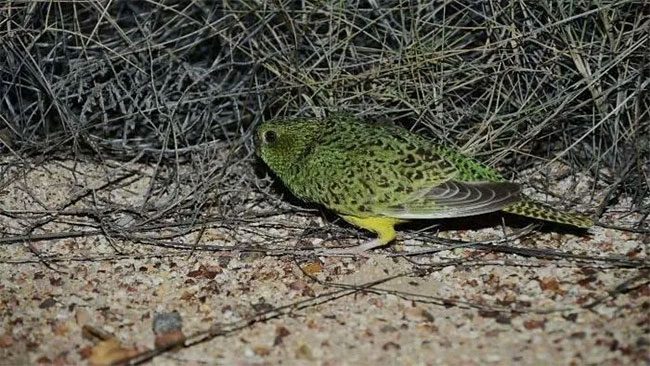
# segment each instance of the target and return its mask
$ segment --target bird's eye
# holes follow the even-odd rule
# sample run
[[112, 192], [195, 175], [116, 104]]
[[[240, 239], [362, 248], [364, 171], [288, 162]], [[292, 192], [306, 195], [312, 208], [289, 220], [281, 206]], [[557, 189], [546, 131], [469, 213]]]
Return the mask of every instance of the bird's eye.
[[277, 141], [277, 135], [275, 131], [269, 130], [270, 131], [266, 131], [263, 135], [263, 139], [264, 143], [268, 144], [272, 144]]

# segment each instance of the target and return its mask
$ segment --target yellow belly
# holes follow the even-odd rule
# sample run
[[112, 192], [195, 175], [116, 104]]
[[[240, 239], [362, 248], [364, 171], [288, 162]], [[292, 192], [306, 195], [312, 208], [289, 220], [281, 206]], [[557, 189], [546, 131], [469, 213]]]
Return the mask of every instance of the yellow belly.
[[388, 217], [360, 217], [345, 215], [341, 216], [348, 222], [359, 227], [376, 233], [381, 244], [387, 244], [396, 238], [396, 234], [394, 226], [405, 221]]

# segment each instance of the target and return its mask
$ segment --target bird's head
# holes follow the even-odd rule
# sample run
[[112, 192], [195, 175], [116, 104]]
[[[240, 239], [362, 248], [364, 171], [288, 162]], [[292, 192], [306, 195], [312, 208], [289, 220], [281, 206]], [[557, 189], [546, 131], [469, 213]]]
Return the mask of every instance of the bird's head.
[[273, 120], [262, 123], [257, 129], [255, 136], [256, 153], [274, 172], [283, 179], [288, 177], [292, 168], [297, 166], [298, 163], [313, 149], [322, 130], [323, 121], [316, 119], [306, 119]]

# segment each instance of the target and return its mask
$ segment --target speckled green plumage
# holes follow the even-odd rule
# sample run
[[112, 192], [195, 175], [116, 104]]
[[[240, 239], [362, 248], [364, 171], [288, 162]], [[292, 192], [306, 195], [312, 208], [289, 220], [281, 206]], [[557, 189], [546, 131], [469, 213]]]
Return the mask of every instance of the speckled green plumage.
[[[326, 206], [356, 225], [381, 233], [377, 227], [417, 219], [460, 217], [481, 214], [501, 210], [530, 217], [582, 227], [591, 227], [591, 220], [581, 215], [564, 213], [522, 197], [519, 185], [505, 181], [496, 171], [456, 151], [434, 143], [405, 129], [383, 123], [366, 123], [350, 115], [336, 114], [324, 119], [302, 119], [269, 121], [259, 127], [256, 134], [258, 154], [297, 197]], [[364, 218], [391, 218], [383, 224], [363, 223]], [[394, 234], [385, 234], [381, 242], [394, 239]]]

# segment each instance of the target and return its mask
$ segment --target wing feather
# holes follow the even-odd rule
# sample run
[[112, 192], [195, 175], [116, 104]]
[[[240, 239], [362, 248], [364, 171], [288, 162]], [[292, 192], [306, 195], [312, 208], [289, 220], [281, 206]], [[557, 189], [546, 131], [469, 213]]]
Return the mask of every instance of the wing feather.
[[404, 202], [381, 208], [379, 213], [383, 215], [403, 219], [430, 219], [460, 217], [478, 215], [497, 211], [510, 204], [520, 200], [521, 187], [517, 183], [505, 182], [462, 182], [450, 180], [420, 192]]

